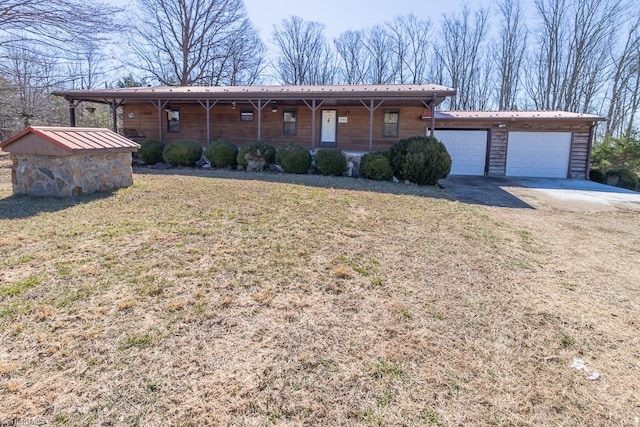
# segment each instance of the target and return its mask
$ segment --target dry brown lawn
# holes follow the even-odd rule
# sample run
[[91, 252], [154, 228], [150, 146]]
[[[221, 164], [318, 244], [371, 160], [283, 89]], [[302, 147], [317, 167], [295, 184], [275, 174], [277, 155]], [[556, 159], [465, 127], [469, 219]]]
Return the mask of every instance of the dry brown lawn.
[[[10, 197], [9, 169], [5, 159], [0, 174], [0, 423], [36, 422], [75, 426], [84, 425], [384, 426], [463, 425], [567, 426], [588, 425], [638, 426], [640, 417], [640, 214], [620, 208], [582, 212], [554, 208], [514, 209], [468, 205], [446, 199], [439, 190], [352, 180], [289, 177], [291, 183], [275, 182], [267, 175], [246, 181], [241, 174], [135, 174], [135, 186], [111, 194], [67, 200]], [[587, 380], [590, 373], [570, 368], [575, 356], [602, 375], [598, 381]]]

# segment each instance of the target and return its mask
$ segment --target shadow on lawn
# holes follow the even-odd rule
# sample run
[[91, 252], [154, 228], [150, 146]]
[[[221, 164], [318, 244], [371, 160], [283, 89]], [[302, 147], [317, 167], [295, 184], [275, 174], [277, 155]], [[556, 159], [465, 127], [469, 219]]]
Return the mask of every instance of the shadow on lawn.
[[450, 177], [440, 182], [442, 187], [409, 185], [399, 183], [375, 181], [361, 178], [332, 177], [319, 175], [295, 174], [287, 174], [272, 172], [251, 172], [232, 170], [179, 168], [163, 169], [156, 169], [141, 167], [134, 167], [134, 173], [156, 175], [181, 175], [228, 179], [271, 182], [300, 185], [323, 188], [374, 192], [399, 195], [409, 195], [441, 199], [456, 200], [462, 203], [514, 208], [522, 208], [533, 209], [530, 205], [501, 188], [502, 181], [498, 178], [480, 177]]
[[98, 192], [89, 195], [70, 197], [45, 197], [23, 196], [10, 196], [0, 200], [0, 219], [19, 219], [32, 217], [42, 213], [57, 212], [75, 206], [110, 197], [112, 196], [113, 192]]

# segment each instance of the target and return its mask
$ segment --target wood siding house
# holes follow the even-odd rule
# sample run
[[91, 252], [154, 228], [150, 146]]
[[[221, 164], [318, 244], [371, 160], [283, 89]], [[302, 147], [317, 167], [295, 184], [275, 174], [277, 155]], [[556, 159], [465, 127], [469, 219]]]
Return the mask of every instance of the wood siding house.
[[75, 109], [83, 102], [98, 102], [112, 105], [114, 113], [118, 107], [123, 109], [123, 124], [121, 133], [135, 140], [154, 139], [169, 143], [182, 139], [196, 140], [203, 145], [220, 138], [242, 145], [259, 140], [277, 147], [289, 143], [297, 143], [312, 151], [326, 147], [336, 147], [346, 152], [361, 153], [386, 150], [400, 139], [416, 135], [435, 135], [446, 145], [453, 158], [452, 174], [512, 176], [534, 176], [588, 178], [591, 147], [595, 126], [603, 117], [565, 112], [437, 111], [437, 106], [449, 96], [455, 96], [455, 89], [437, 85], [348, 85], [344, 86], [259, 86], [237, 87], [151, 87], [54, 92], [69, 101], [71, 125], [75, 126]]

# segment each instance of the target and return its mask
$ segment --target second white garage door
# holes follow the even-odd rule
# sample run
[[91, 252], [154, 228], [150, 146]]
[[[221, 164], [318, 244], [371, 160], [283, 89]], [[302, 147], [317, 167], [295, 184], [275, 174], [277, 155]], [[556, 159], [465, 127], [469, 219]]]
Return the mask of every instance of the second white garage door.
[[451, 175], [484, 175], [485, 167], [487, 143], [487, 131], [481, 130], [435, 130], [435, 137], [445, 145], [452, 159]]
[[571, 132], [509, 132], [507, 151], [506, 176], [532, 177], [567, 178], [571, 143]]

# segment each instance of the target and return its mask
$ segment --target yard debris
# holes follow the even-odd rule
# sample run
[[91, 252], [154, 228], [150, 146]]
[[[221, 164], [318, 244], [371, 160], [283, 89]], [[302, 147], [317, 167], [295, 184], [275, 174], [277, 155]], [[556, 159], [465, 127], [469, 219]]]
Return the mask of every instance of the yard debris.
[[574, 357], [571, 367], [575, 369], [584, 371], [589, 374], [586, 378], [587, 380], [594, 381], [601, 379], [601, 375], [598, 371], [588, 368], [584, 360], [576, 357]]

